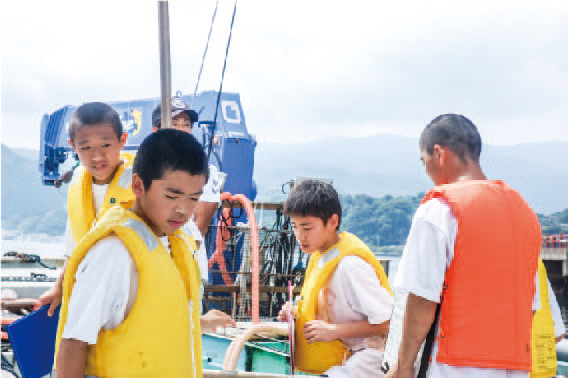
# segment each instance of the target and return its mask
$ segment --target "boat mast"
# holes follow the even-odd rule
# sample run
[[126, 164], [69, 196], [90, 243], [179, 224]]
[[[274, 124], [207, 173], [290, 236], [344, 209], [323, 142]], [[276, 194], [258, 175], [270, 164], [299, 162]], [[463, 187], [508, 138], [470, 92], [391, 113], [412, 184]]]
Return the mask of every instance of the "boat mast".
[[171, 128], [172, 125], [171, 93], [171, 71], [170, 48], [169, 14], [168, 9], [168, 0], [160, 0], [158, 2], [158, 6], [159, 16], [158, 14], [159, 36], [160, 62], [161, 101], [161, 128]]

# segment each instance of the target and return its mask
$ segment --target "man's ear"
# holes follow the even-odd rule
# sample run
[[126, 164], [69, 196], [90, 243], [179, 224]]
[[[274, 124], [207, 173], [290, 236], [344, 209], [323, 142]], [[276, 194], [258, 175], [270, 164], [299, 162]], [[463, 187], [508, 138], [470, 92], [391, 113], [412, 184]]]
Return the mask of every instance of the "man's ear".
[[135, 196], [138, 198], [142, 197], [145, 192], [145, 190], [142, 179], [140, 177], [137, 173], [134, 173], [132, 177], [131, 189]]
[[449, 156], [449, 151], [446, 147], [435, 144], [433, 148], [433, 157], [437, 160], [438, 164], [438, 165], [443, 166], [447, 163]]

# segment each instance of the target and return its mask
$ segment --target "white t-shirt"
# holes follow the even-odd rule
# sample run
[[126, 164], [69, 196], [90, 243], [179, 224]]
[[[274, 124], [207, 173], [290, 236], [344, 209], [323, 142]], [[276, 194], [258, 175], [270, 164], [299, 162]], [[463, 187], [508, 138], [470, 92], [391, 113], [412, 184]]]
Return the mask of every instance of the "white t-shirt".
[[[99, 241], [93, 246], [79, 265], [75, 277], [76, 281], [73, 287], [68, 309], [68, 317], [63, 334], [63, 338], [79, 340], [91, 344], [96, 344], [99, 331], [104, 328], [111, 330], [121, 324], [132, 308], [136, 297], [138, 286], [138, 272], [135, 264], [127, 248], [117, 236], [107, 236]], [[163, 237], [159, 240], [164, 243]]]
[[219, 172], [217, 168], [211, 164], [209, 166], [209, 177], [207, 182], [203, 188], [203, 192], [199, 199], [200, 202], [205, 202], [216, 203], [220, 202], [220, 193], [224, 183], [225, 179], [225, 175], [223, 172]]
[[[325, 321], [335, 324], [343, 324], [366, 320], [371, 324], [380, 324], [389, 320], [392, 311], [393, 299], [389, 292], [381, 286], [378, 278], [372, 266], [358, 256], [345, 256], [339, 263], [322, 292], [320, 304]], [[333, 367], [325, 373], [331, 378], [348, 377], [377, 377], [382, 359], [384, 343], [384, 339], [378, 336], [367, 338], [350, 338], [341, 340], [355, 352], [343, 365]], [[335, 248], [324, 254], [317, 264], [321, 267], [327, 262], [339, 255], [339, 250]]]
[[[93, 202], [95, 212], [95, 216], [98, 214], [103, 204], [107, 189], [108, 189], [108, 184], [98, 185], [100, 184], [92, 184]], [[65, 247], [65, 252], [67, 256], [70, 256], [75, 248], [75, 244], [73, 238], [71, 230], [70, 222], [68, 216], [66, 227], [64, 239]]]
[[[442, 199], [433, 199], [419, 207], [412, 221], [412, 225], [393, 285], [395, 289], [412, 293], [433, 302], [440, 302], [445, 273], [453, 259], [454, 247], [458, 229], [458, 223], [449, 205]], [[435, 340], [432, 351], [432, 362], [429, 369], [429, 378], [444, 377], [492, 378], [505, 377], [528, 377], [528, 373], [521, 371], [465, 367], [458, 367], [437, 363], [435, 358], [437, 353], [437, 343]], [[549, 290], [551, 306], [555, 314], [554, 305], [560, 311], [549, 283]], [[533, 303], [533, 310], [540, 309], [540, 303], [537, 286]], [[556, 326], [558, 321], [558, 313], [554, 317]], [[563, 324], [560, 316], [559, 323]], [[534, 280], [538, 283], [536, 275]]]
[[204, 239], [197, 226], [191, 218], [183, 227], [183, 231], [194, 238], [195, 242], [200, 245], [199, 246], [196, 256], [199, 268], [202, 281], [208, 282], [208, 261]]

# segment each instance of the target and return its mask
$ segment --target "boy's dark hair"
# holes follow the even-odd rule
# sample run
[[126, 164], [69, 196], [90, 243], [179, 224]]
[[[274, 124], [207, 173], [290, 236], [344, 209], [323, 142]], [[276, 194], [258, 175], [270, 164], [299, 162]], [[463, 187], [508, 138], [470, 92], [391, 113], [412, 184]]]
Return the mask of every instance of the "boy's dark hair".
[[322, 219], [325, 225], [334, 213], [339, 216], [338, 231], [341, 222], [342, 210], [338, 193], [331, 184], [316, 180], [305, 180], [293, 188], [287, 198], [284, 204], [284, 213], [290, 216], [313, 216]]
[[110, 124], [118, 139], [120, 139], [123, 133], [123, 127], [118, 114], [114, 108], [107, 104], [100, 102], [89, 102], [91, 103], [86, 103], [77, 108], [72, 117], [68, 132], [70, 140], [74, 141], [77, 131], [84, 126], [90, 126], [100, 124]]
[[437, 117], [428, 124], [422, 132], [420, 139], [420, 149], [425, 150], [430, 156], [433, 152], [433, 147], [437, 144], [448, 148], [453, 152], [457, 154], [460, 159], [465, 160], [466, 155], [475, 162], [479, 163], [479, 159], [481, 152], [481, 137], [475, 125], [467, 118], [461, 115], [451, 114], [445, 114]]
[[149, 190], [152, 181], [161, 179], [167, 170], [180, 171], [186, 172], [192, 175], [203, 175], [207, 181], [208, 170], [207, 158], [201, 145], [191, 134], [183, 131], [172, 129], [162, 129], [148, 135], [143, 141], [139, 147], [136, 157], [133, 164], [133, 173], [137, 173], [140, 177], [143, 183], [145, 190]]

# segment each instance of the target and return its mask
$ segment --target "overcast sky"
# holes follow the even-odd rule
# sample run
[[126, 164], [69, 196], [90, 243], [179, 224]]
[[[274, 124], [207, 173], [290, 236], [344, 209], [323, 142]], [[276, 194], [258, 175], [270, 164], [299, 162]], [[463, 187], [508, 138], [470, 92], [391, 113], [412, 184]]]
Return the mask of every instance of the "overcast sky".
[[[384, 132], [417, 137], [424, 126], [437, 115], [449, 112], [463, 113], [477, 124], [485, 142], [498, 145], [540, 141], [568, 140], [568, 1], [512, 1], [380, 1], [240, 0], [238, 5], [224, 86], [225, 91], [239, 92], [248, 127], [260, 142], [297, 142], [337, 136], [362, 137]], [[152, 0], [124, 1], [111, 0], [81, 1], [2, 1], [1, 123], [2, 142], [10, 146], [38, 148], [41, 117], [65, 105], [77, 105], [89, 101], [120, 101], [160, 96], [159, 74], [157, 2]], [[172, 68], [172, 90], [193, 93], [216, 0], [170, 0]], [[233, 0], [220, 0], [216, 22], [200, 86], [201, 90], [218, 90], [233, 4]]]

